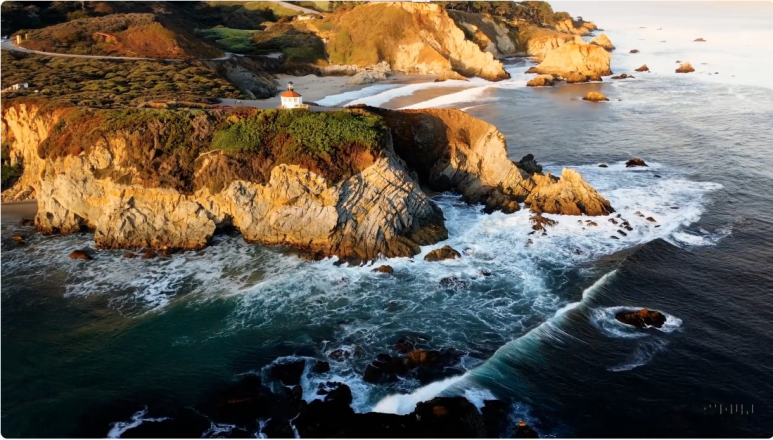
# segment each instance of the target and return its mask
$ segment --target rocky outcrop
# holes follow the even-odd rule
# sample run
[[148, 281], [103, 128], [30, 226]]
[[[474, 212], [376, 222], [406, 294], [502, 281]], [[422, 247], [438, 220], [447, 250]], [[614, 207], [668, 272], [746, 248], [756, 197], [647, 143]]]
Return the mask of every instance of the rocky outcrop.
[[537, 27], [532, 25], [524, 24], [519, 26], [519, 30], [517, 36], [519, 43], [528, 56], [534, 57], [538, 61], [542, 61], [549, 52], [553, 50], [561, 47], [570, 42], [581, 44], [586, 44], [584, 40], [578, 35], [573, 35], [545, 28]]
[[609, 101], [609, 100], [606, 96], [599, 92], [588, 92], [582, 99], [586, 101], [594, 102], [598, 102]]
[[675, 71], [677, 73], [690, 73], [695, 71], [695, 70], [689, 62], [685, 62], [680, 65]]
[[610, 78], [616, 80], [623, 79], [632, 79], [636, 77], [627, 74], [623, 73], [624, 74], [613, 76]]
[[554, 79], [552, 75], [538, 75], [538, 76], [528, 81], [526, 85], [530, 87], [535, 87], [554, 86]]
[[244, 57], [236, 57], [222, 61], [203, 61], [204, 64], [212, 68], [225, 77], [241, 90], [249, 95], [251, 99], [265, 99], [274, 96], [278, 91], [278, 84], [273, 76], [267, 71], [275, 71], [278, 66], [278, 60], [265, 57], [258, 57], [254, 58]]
[[450, 246], [446, 245], [441, 248], [433, 250], [426, 255], [424, 259], [426, 261], [434, 262], [437, 261], [441, 261], [451, 259], [457, 259], [461, 257], [461, 254]]
[[515, 32], [511, 31], [505, 23], [494, 17], [488, 14], [477, 14], [454, 10], [447, 10], [449, 15], [471, 40], [475, 42], [482, 51], [490, 53], [498, 58], [514, 55], [521, 54], [518, 47], [518, 40]]
[[590, 34], [598, 28], [594, 23], [588, 22], [579, 22], [575, 21], [570, 18], [554, 23], [554, 26], [558, 31], [575, 35], [585, 36]]
[[[371, 2], [338, 14], [330, 15], [323, 24], [315, 23], [315, 31], [326, 42], [331, 63], [362, 66], [388, 60], [392, 70], [407, 73], [440, 75], [448, 71], [454, 71], [465, 77], [479, 77], [494, 81], [510, 78], [502, 64], [492, 52], [483, 50], [474, 42], [466, 38], [464, 30], [458, 26], [442, 6], [430, 3], [394, 2]], [[509, 50], [505, 35], [501, 38], [492, 36], [493, 47]], [[398, 29], [398, 32], [381, 32], [385, 29]], [[375, 30], [379, 30], [378, 36], [371, 34]]]
[[627, 168], [634, 167], [648, 167], [648, 166], [644, 160], [640, 158], [633, 158], [628, 160], [625, 164]]
[[637, 72], [648, 72], [650, 71], [647, 65], [645, 64], [640, 67], [634, 70]]
[[590, 41], [590, 44], [596, 45], [600, 46], [609, 51], [612, 51], [616, 48], [605, 34], [601, 34], [600, 36], [595, 38]]
[[[420, 189], [419, 180], [434, 190], [455, 190], [470, 203], [484, 203], [488, 211], [515, 212], [524, 201], [534, 212], [603, 215], [613, 211], [608, 201], [595, 192], [577, 173], [565, 168], [561, 179], [541, 174], [541, 167], [528, 155], [519, 164], [508, 159], [505, 138], [495, 127], [458, 110], [444, 109], [393, 111], [382, 109], [345, 110], [380, 116], [388, 128], [377, 156], [365, 156], [359, 170], [338, 178], [299, 164], [273, 163], [261, 179], [223, 166], [234, 158], [220, 150], [210, 150], [208, 137], [192, 141], [205, 143], [205, 152], [190, 160], [194, 180], [206, 175], [220, 177], [221, 186], [214, 190], [209, 186], [178, 187], [162, 183], [167, 179], [179, 177], [177, 173], [148, 177], [148, 171], [174, 162], [153, 162], [152, 157], [161, 154], [150, 137], [140, 135], [145, 126], [110, 130], [87, 140], [61, 137], [61, 133], [74, 133], [70, 127], [55, 136], [60, 153], [51, 153], [52, 141], [44, 143], [57, 127], [60, 111], [27, 102], [3, 107], [4, 140], [11, 143], [11, 157], [25, 163], [25, 173], [15, 186], [3, 193], [4, 197], [20, 195], [19, 187], [27, 188], [38, 197], [37, 229], [45, 233], [74, 233], [85, 229], [94, 231], [95, 245], [100, 248], [201, 249], [219, 228], [236, 228], [246, 241], [271, 245], [289, 245], [317, 254], [357, 260], [371, 260], [379, 257], [411, 256], [421, 252], [420, 246], [432, 244], [447, 238], [442, 211]], [[184, 119], [194, 127], [209, 124], [207, 117], [239, 121], [243, 113], [218, 110]], [[88, 110], [87, 116], [98, 120], [104, 110]], [[144, 118], [156, 110], [143, 110]], [[150, 124], [162, 128], [154, 118]], [[69, 125], [79, 119], [65, 119]], [[254, 160], [248, 154], [240, 160]], [[67, 139], [76, 143], [68, 148]]]
[[[437, 191], [453, 190], [463, 195], [467, 203], [483, 203], [489, 211], [498, 210], [513, 212], [512, 204], [524, 203], [530, 204], [529, 197], [535, 193], [540, 195], [533, 199], [532, 211], [562, 213], [558, 208], [566, 206], [565, 214], [582, 213], [589, 215], [604, 215], [614, 211], [608, 202], [594, 190], [574, 171], [564, 168], [562, 176], [569, 176], [569, 181], [560, 183], [561, 179], [536, 173], [530, 173], [508, 158], [506, 142], [503, 135], [492, 125], [474, 118], [466, 113], [452, 109], [436, 109], [393, 111], [381, 109], [370, 109], [385, 117], [391, 129], [395, 151], [419, 177], [420, 182]], [[550, 196], [560, 194], [562, 199], [547, 211], [539, 207], [548, 203]], [[590, 209], [576, 208], [581, 205]]]
[[695, 42], [705, 42], [708, 41], [703, 38], [698, 38], [693, 41]]
[[633, 49], [629, 51], [629, 53], [634, 54], [636, 54], [640, 52], [638, 49]]
[[641, 309], [637, 311], [623, 311], [619, 312], [615, 315], [615, 319], [623, 323], [639, 328], [653, 327], [657, 328], [661, 328], [666, 321], [666, 317], [661, 312], [645, 309]]
[[573, 42], [569, 42], [561, 46], [548, 52], [544, 59], [534, 70], [536, 73], [545, 74], [557, 74], [563, 77], [567, 78], [574, 74], [579, 74], [587, 77], [590, 79], [613, 74], [610, 68], [611, 57], [608, 51], [601, 47], [602, 46]]

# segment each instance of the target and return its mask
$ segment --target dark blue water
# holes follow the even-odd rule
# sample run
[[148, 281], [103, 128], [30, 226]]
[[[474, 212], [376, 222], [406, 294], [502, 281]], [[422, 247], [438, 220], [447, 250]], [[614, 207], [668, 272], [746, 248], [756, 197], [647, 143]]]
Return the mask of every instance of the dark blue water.
[[[47, 238], [15, 225], [2, 224], [4, 238], [17, 230], [29, 236], [26, 249], [2, 249], [2, 434], [7, 437], [102, 436], [146, 407], [145, 418], [178, 417], [184, 411], [205, 411], [204, 401], [245, 373], [260, 373], [277, 358], [291, 356], [331, 360], [332, 371], [325, 376], [303, 375], [304, 397], [312, 400], [317, 381], [341, 380], [353, 387], [356, 411], [404, 405], [423, 384], [415, 380], [376, 386], [361, 381], [363, 369], [379, 352], [389, 351], [396, 338], [410, 333], [428, 338], [430, 347], [454, 347], [466, 353], [457, 369], [467, 375], [423, 389], [430, 395], [466, 392], [467, 397], [495, 396], [513, 404], [513, 420], [526, 419], [543, 435], [594, 437], [700, 436], [717, 437], [769, 437], [773, 432], [773, 300], [773, 189], [771, 149], [773, 142], [773, 91], [765, 88], [653, 76], [645, 80], [531, 90], [516, 84], [482, 89], [473, 101], [452, 104], [496, 125], [506, 135], [512, 160], [531, 152], [553, 173], [568, 165], [580, 171], [636, 229], [622, 240], [609, 239], [616, 229], [603, 218], [598, 229], [580, 227], [572, 217], [554, 216], [560, 224], [527, 248], [528, 213], [483, 215], [451, 194], [437, 196], [450, 228], [450, 244], [465, 253], [460, 261], [434, 264], [404, 259], [389, 260], [397, 276], [384, 277], [364, 268], [335, 266], [333, 261], [305, 262], [275, 249], [246, 244], [237, 236], [221, 236], [203, 254], [187, 253], [150, 262], [123, 260], [119, 251], [95, 251], [94, 262], [73, 262], [66, 257], [71, 249], [94, 246], [90, 234]], [[653, 308], [669, 315], [667, 330], [633, 331], [612, 320], [615, 309], [628, 306]], [[575, 98], [598, 88], [614, 101], [596, 106]], [[642, 170], [626, 170], [622, 162], [637, 155], [652, 165]], [[447, 288], [438, 282], [449, 275], [465, 281], [464, 287]], [[334, 349], [350, 350], [352, 357], [339, 362], [329, 358]], [[634, 215], [637, 210], [656, 217], [658, 227]], [[742, 405], [746, 414], [729, 413], [731, 405]]]

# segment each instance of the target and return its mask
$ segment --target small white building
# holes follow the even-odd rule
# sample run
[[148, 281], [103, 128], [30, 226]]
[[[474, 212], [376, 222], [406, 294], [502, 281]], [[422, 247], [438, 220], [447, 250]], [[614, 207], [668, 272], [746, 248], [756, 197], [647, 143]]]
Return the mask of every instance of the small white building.
[[285, 109], [302, 108], [307, 108], [308, 106], [303, 104], [302, 96], [293, 90], [293, 83], [288, 81], [287, 87], [287, 91], [283, 92], [280, 96], [281, 102], [281, 107]]

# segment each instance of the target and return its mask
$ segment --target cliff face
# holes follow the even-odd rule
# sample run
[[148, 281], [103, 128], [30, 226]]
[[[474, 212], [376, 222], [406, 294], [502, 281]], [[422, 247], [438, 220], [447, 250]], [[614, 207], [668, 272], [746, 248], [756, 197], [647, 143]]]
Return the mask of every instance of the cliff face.
[[[29, 188], [37, 197], [39, 208], [35, 223], [43, 233], [71, 233], [86, 229], [93, 230], [96, 246], [106, 248], [200, 249], [206, 245], [219, 227], [236, 227], [248, 241], [272, 245], [288, 245], [321, 254], [368, 261], [379, 256], [411, 256], [420, 252], [419, 246], [433, 244], [448, 237], [442, 212], [421, 190], [416, 178], [436, 190], [457, 190], [468, 202], [485, 204], [487, 213], [496, 210], [511, 212], [519, 209], [518, 203], [525, 202], [534, 212], [598, 215], [613, 213], [612, 207], [575, 172], [564, 169], [561, 180], [535, 172], [536, 162], [528, 167], [508, 160], [505, 139], [493, 126], [454, 109], [392, 111], [381, 109], [362, 109], [363, 114], [383, 118], [387, 128], [381, 151], [376, 155], [360, 153], [358, 172], [347, 174], [309, 171], [313, 166], [269, 161], [268, 178], [223, 166], [230, 161], [244, 160], [248, 168], [260, 168], [259, 153], [236, 156], [218, 149], [197, 153], [192, 179], [197, 182], [207, 176], [218, 176], [225, 181], [220, 191], [202, 185], [164, 184], [164, 177], [149, 173], [148, 168], [173, 166], [171, 161], [153, 162], [165, 147], [140, 133], [143, 127], [119, 128], [86, 140], [89, 144], [85, 149], [73, 148], [78, 139], [72, 139], [59, 154], [51, 144], [61, 130], [77, 130], [77, 120], [60, 117], [65, 110], [44, 110], [33, 104], [17, 104], [3, 109], [4, 140], [12, 142], [12, 156], [24, 161], [25, 173], [17, 185], [3, 193], [3, 200], [12, 199], [23, 193], [19, 188]], [[226, 125], [246, 116], [239, 113], [218, 113], [217, 126]], [[188, 121], [198, 126], [205, 124], [207, 113], [199, 112]], [[115, 116], [102, 111], [88, 113], [107, 120]], [[122, 117], [133, 120], [146, 114], [130, 113]], [[208, 130], [200, 127], [195, 136], [202, 137]]]
[[569, 18], [562, 21], [557, 22], [554, 26], [558, 31], [576, 35], [584, 36], [589, 34], [593, 31], [597, 29], [596, 25], [590, 22], [576, 22]]
[[533, 57], [539, 61], [543, 60], [548, 53], [554, 49], [561, 47], [570, 42], [576, 42], [581, 44], [585, 43], [580, 36], [557, 31], [545, 28], [541, 28], [531, 25], [522, 25], [519, 30], [518, 35], [518, 39], [524, 47], [527, 55]]
[[594, 77], [604, 76], [613, 74], [610, 68], [611, 56], [607, 50], [600, 46], [594, 44], [590, 44], [573, 42], [569, 42], [546, 53], [544, 60], [533, 70], [537, 73], [544, 74], [558, 74], [564, 77], [568, 77], [573, 73], [578, 73]]
[[478, 14], [468, 13], [461, 11], [449, 10], [448, 13], [458, 26], [463, 29], [468, 38], [475, 42], [482, 51], [490, 53], [498, 58], [514, 55], [522, 53], [519, 49], [519, 44], [515, 32], [511, 31], [505, 23], [487, 14]]
[[[313, 24], [321, 38], [326, 40], [330, 63], [340, 65], [355, 65], [363, 67], [386, 61], [390, 64], [392, 70], [410, 73], [429, 74], [447, 74], [451, 70], [467, 77], [477, 76], [489, 80], [501, 80], [509, 77], [501, 62], [497, 61], [492, 53], [483, 50], [474, 42], [466, 39], [464, 31], [459, 28], [442, 6], [428, 3], [394, 2], [377, 2], [363, 5], [347, 11], [332, 15]], [[502, 47], [506, 47], [506, 40], [502, 39]]]

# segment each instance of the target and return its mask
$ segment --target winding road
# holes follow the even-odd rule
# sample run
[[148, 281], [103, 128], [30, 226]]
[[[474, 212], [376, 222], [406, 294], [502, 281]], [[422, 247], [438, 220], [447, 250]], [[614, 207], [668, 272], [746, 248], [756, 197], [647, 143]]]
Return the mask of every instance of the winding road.
[[4, 40], [1, 45], [3, 50], [14, 51], [37, 54], [47, 56], [73, 58], [100, 59], [127, 60], [149, 60], [156, 61], [161, 60], [173, 62], [194, 61], [221, 61], [230, 59], [236, 56], [241, 56], [241, 55], [228, 52], [227, 51], [223, 57], [207, 59], [167, 59], [140, 57], [111, 56], [99, 55], [88, 55], [68, 54], [39, 51], [25, 48], [13, 44], [11, 40]]

